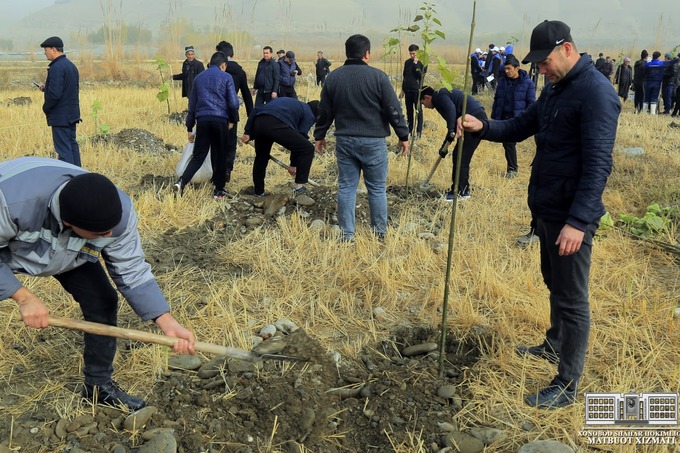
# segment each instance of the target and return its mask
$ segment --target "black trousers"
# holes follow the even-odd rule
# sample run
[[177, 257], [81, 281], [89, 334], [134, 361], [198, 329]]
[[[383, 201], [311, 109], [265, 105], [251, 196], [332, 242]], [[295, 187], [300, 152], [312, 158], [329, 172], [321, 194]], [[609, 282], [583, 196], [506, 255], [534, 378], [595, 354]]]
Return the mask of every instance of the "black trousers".
[[316, 82], [317, 86], [323, 86], [327, 74], [325, 72], [322, 74], [317, 74], [316, 77]]
[[272, 100], [272, 92], [270, 91], [265, 92], [261, 89], [257, 89], [254, 106], [257, 106], [268, 103]]
[[297, 94], [295, 89], [294, 86], [280, 86], [279, 89], [278, 96], [281, 97], [288, 97], [297, 99]]
[[226, 172], [230, 174], [233, 170], [233, 166], [235, 161], [237, 145], [237, 130], [238, 122], [234, 122], [232, 128], [228, 130], [227, 140], [226, 157]]
[[[118, 296], [116, 291], [112, 286], [104, 269], [99, 262], [85, 264], [73, 270], [54, 276], [64, 289], [73, 296], [74, 300], [80, 305], [84, 320], [113, 326], [117, 326]], [[113, 372], [113, 363], [116, 351], [116, 338], [84, 333], [84, 376], [86, 384], [95, 385], [103, 384], [110, 380]]]
[[550, 294], [550, 327], [546, 332], [546, 341], [560, 356], [557, 378], [566, 385], [578, 383], [583, 373], [590, 328], [589, 288], [588, 288], [593, 236], [598, 226], [594, 224], [587, 225], [583, 241], [578, 252], [568, 256], [559, 256], [559, 247], [554, 243], [565, 224], [544, 221], [538, 217], [536, 232], [540, 240], [541, 274]]
[[[459, 179], [459, 183], [457, 191], [460, 195], [466, 192], [470, 189], [469, 174], [471, 161], [475, 151], [482, 139], [468, 132], [465, 132], [462, 150], [460, 175]], [[452, 177], [452, 183], [456, 180], [455, 179], [458, 147], [458, 142], [457, 140], [452, 155], [453, 162]], [[484, 111], [479, 111], [474, 116], [480, 120], [484, 120], [488, 118]], [[452, 184], [451, 190], [456, 193], [456, 189], [453, 184]]]
[[[413, 133], [414, 127], [414, 120], [415, 112], [420, 102], [418, 91], [404, 91], [404, 97], [406, 106], [407, 118], [407, 122], [409, 130], [409, 133]], [[423, 112], [422, 107], [418, 113], [417, 122], [416, 133], [421, 136], [423, 127]]]
[[265, 176], [273, 143], [277, 143], [291, 152], [290, 165], [296, 167], [295, 182], [299, 184], [307, 184], [314, 153], [314, 145], [303, 135], [273, 116], [267, 115], [257, 115], [254, 120], [251, 138], [255, 140], [255, 160], [253, 166], [253, 181], [255, 194], [261, 194], [265, 192]]
[[644, 84], [634, 84], [634, 106], [636, 112], [641, 112], [643, 108], [644, 96]]
[[211, 161], [213, 172], [212, 181], [216, 190], [224, 190], [227, 169], [226, 160], [228, 133], [229, 131], [227, 122], [217, 121], [202, 121], [198, 120], [196, 127], [196, 135], [193, 155], [180, 179], [186, 184], [189, 183], [194, 175], [202, 165], [209, 151], [211, 155]]
[[[515, 142], [503, 142], [503, 146], [507, 165], [507, 172], [513, 171], [516, 172], [518, 171], [517, 155]], [[511, 114], [507, 114], [503, 113], [501, 119], [508, 119], [514, 116]]]

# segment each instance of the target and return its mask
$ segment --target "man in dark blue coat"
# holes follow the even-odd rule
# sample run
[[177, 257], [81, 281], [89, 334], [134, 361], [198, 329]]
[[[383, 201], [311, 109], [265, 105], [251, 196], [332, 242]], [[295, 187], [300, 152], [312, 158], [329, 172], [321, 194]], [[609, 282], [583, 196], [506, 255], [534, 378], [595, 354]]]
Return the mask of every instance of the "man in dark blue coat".
[[314, 145], [309, 141], [308, 134], [310, 129], [316, 122], [319, 101], [312, 101], [305, 103], [291, 97], [280, 97], [265, 104], [255, 107], [247, 121], [242, 139], [243, 143], [248, 144], [251, 139], [255, 140], [255, 160], [253, 166], [254, 195], [262, 198], [265, 194], [265, 177], [272, 146], [276, 142], [291, 152], [289, 172], [295, 179], [296, 186], [293, 193], [294, 199], [299, 200], [305, 198], [310, 199], [305, 186], [308, 181], [309, 174], [314, 155]]
[[621, 106], [611, 82], [596, 70], [589, 55], [579, 55], [567, 25], [559, 21], [545, 21], [533, 29], [530, 44], [530, 51], [522, 63], [535, 62], [549, 81], [536, 102], [518, 116], [503, 121], [481, 121], [472, 116], [466, 116], [460, 127], [490, 141], [520, 141], [534, 135], [537, 149], [533, 163], [529, 186], [528, 204], [537, 221], [537, 232], [540, 242], [542, 276], [550, 292], [550, 327], [542, 344], [529, 347], [523, 346], [516, 349], [520, 355], [540, 357], [558, 365], [558, 373], [548, 386], [528, 396], [525, 403], [540, 408], [558, 408], [576, 402], [578, 384], [583, 372], [590, 328], [588, 286], [593, 236], [605, 211], [601, 196], [612, 167], [612, 153]]
[[[447, 124], [447, 133], [445, 141], [450, 142], [455, 138], [458, 118], [462, 115], [464, 96], [463, 91], [455, 89], [451, 92], [445, 88], [436, 91], [431, 87], [425, 86], [421, 92], [420, 98], [423, 106], [429, 109], [435, 109], [445, 120]], [[466, 133], [463, 142], [458, 188], [454, 187], [457, 159], [455, 152], [452, 158], [453, 164], [451, 189], [443, 196], [444, 201], [451, 202], [457, 199], [462, 200], [471, 198], [469, 175], [471, 161], [475, 151], [481, 140], [478, 136]], [[487, 119], [486, 112], [477, 99], [468, 95], [466, 112], [481, 120]], [[446, 157], [449, 150], [445, 147], [441, 147], [439, 153], [442, 158]], [[458, 148], [457, 143], [455, 147], [456, 153]]]
[[52, 131], [54, 146], [60, 160], [76, 165], [81, 166], [79, 146], [76, 140], [76, 124], [81, 121], [79, 103], [79, 74], [75, 65], [65, 57], [63, 41], [58, 37], [54, 36], [45, 40], [41, 45], [47, 59], [51, 61], [45, 83], [41, 88], [44, 93], [43, 111], [46, 116], [48, 125], [52, 127]]
[[[525, 70], [519, 68], [520, 64], [516, 57], [511, 54], [506, 56], [506, 63], [504, 67], [505, 73], [505, 77], [500, 78], [494, 97], [491, 118], [497, 120], [507, 119], [518, 115], [535, 102], [536, 98], [535, 91], [535, 86]], [[504, 142], [503, 144], [507, 166], [507, 171], [505, 177], [510, 179], [516, 177], [518, 172], [518, 168], [516, 146], [516, 142]]]

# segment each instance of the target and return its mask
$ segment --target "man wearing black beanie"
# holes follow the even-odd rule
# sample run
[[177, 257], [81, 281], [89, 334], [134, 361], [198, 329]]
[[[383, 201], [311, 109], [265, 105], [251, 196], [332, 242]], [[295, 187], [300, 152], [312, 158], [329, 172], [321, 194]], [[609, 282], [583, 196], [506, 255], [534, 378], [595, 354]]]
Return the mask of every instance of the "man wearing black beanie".
[[[154, 320], [165, 335], [178, 338], [173, 348], [178, 353], [194, 353], [194, 335], [175, 320], [144, 256], [137, 227], [137, 217], [130, 198], [103, 175], [90, 173], [76, 166], [53, 159], [26, 157], [0, 163], [0, 300], [11, 298], [16, 300], [24, 325], [35, 328], [47, 328], [49, 311], [44, 302], [21, 283], [14, 274], [53, 276], [79, 304], [85, 320], [115, 326], [117, 322], [118, 298], [116, 290], [109, 282], [109, 276], [133, 309], [144, 321]], [[142, 399], [127, 394], [112, 378], [116, 338], [85, 333], [84, 338], [84, 397], [99, 404], [122, 405], [133, 411], [145, 406]], [[104, 260], [108, 275], [99, 261]]]

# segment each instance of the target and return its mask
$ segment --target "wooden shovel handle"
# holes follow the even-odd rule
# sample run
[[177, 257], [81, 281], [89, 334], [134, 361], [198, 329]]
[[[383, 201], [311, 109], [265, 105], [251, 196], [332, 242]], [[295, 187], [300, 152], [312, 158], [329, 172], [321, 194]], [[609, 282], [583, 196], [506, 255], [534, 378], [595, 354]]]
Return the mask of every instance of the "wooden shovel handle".
[[[49, 326], [56, 327], [85, 332], [93, 334], [113, 337], [167, 346], [172, 347], [179, 340], [176, 338], [139, 330], [118, 327], [97, 323], [54, 316], [50, 315], [48, 319]], [[241, 360], [256, 362], [261, 359], [259, 355], [242, 349], [201, 342], [196, 341], [194, 346], [197, 351], [218, 355], [222, 355]]]

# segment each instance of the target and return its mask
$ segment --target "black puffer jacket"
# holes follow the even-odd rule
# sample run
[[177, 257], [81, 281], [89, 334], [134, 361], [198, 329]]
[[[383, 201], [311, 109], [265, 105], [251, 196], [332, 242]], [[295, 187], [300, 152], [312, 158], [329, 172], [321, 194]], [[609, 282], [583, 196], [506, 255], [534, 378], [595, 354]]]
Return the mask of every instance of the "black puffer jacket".
[[621, 106], [616, 93], [610, 81], [595, 69], [590, 56], [584, 54], [567, 75], [555, 85], [548, 83], [537, 101], [520, 115], [507, 120], [486, 122], [481, 134], [484, 139], [499, 142], [519, 142], [533, 135], [536, 140], [536, 154], [533, 162], [529, 186], [528, 203], [533, 215], [546, 221], [567, 223], [583, 231], [587, 224], [598, 223], [605, 210], [602, 200], [602, 194], [612, 167], [612, 153]]

